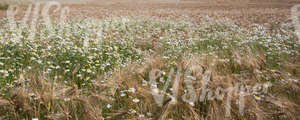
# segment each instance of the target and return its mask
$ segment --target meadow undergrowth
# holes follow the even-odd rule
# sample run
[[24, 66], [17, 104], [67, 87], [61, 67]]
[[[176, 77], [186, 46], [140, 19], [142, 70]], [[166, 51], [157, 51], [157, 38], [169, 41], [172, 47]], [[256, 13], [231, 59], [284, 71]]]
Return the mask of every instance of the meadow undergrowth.
[[[192, 83], [198, 96], [201, 94], [201, 80], [205, 75], [205, 71], [209, 71], [211, 83], [207, 86], [213, 90], [219, 86], [226, 87], [238, 85], [254, 85], [258, 83], [271, 82], [272, 86], [267, 94], [252, 94], [246, 97], [245, 114], [240, 116], [237, 105], [233, 103], [238, 101], [236, 95], [233, 99], [230, 119], [299, 119], [299, 77], [299, 54], [300, 50], [298, 40], [294, 33], [292, 25], [288, 23], [282, 25], [278, 31], [273, 32], [261, 25], [256, 24], [243, 27], [224, 19], [215, 19], [203, 17], [201, 22], [194, 22], [188, 18], [174, 19], [163, 19], [144, 17], [122, 17], [118, 18], [109, 18], [98, 21], [86, 19], [82, 20], [73, 20], [63, 23], [55, 23], [50, 30], [45, 24], [38, 24], [35, 30], [20, 23], [15, 28], [7, 23], [7, 19], [1, 20], [0, 37], [0, 84], [1, 88], [0, 111], [0, 118], [7, 119], [29, 119], [33, 118], [48, 119], [165, 119], [223, 119], [225, 115], [225, 101], [219, 100], [208, 101], [206, 96], [204, 102], [186, 103], [180, 100], [175, 105], [170, 103], [170, 99], [166, 100], [161, 108], [156, 104], [151, 93], [152, 84], [149, 77], [150, 71], [156, 69], [164, 71], [156, 86], [159, 92], [161, 91], [172, 68], [186, 70], [191, 66], [201, 66], [202, 71], [192, 71], [192, 75], [197, 75]], [[181, 74], [178, 91], [179, 95], [184, 95], [188, 89], [183, 80], [186, 76]], [[173, 98], [172, 92], [175, 88], [171, 84], [165, 92], [166, 98]]]

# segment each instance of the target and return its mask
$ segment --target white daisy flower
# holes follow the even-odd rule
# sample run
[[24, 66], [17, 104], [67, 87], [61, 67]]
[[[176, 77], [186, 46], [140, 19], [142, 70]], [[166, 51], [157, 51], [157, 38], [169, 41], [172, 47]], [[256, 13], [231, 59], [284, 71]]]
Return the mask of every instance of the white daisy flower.
[[128, 92], [135, 93], [136, 91], [136, 89], [134, 88], [130, 88], [129, 87]]
[[132, 114], [135, 114], [137, 111], [133, 109], [131, 109], [128, 111]]
[[141, 102], [140, 101], [140, 100], [136, 98], [135, 97], [132, 101], [135, 103]]
[[112, 107], [112, 105], [111, 104], [107, 104], [107, 106], [106, 106], [108, 109]]
[[260, 96], [256, 95], [254, 95], [254, 98], [259, 101], [260, 100], [262, 99]]
[[139, 118], [144, 118], [146, 116], [143, 114], [139, 114]]
[[123, 97], [127, 95], [125, 93], [121, 93], [120, 96]]
[[195, 106], [194, 102], [189, 102], [189, 105], [194, 106]]

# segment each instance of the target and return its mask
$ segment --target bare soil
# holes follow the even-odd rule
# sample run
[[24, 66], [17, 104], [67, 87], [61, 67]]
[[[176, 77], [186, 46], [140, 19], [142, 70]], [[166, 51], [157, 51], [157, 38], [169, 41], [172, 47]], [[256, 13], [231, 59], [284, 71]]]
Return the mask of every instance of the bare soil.
[[[188, 16], [192, 18], [197, 20], [203, 16], [208, 16], [220, 18], [229, 18], [238, 22], [246, 24], [251, 23], [261, 23], [259, 24], [267, 23], [271, 21], [286, 21], [290, 16], [290, 11], [291, 7], [297, 4], [300, 4], [300, 0], [108, 0], [89, 0], [89, 2], [68, 4], [67, 6], [71, 9], [71, 13], [68, 17], [94, 17], [99, 18], [121, 16], [144, 16], [167, 17], [177, 17]], [[6, 16], [6, 11], [1, 10], [0, 13], [0, 18]]]

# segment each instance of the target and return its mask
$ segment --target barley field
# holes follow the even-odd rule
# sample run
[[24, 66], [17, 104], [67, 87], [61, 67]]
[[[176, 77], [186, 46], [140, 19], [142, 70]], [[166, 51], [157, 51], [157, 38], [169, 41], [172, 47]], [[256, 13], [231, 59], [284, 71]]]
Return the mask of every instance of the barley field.
[[37, 1], [0, 1], [0, 119], [8, 120], [12, 119], [23, 120], [188, 120], [300, 120], [300, 46], [300, 29], [299, 25], [300, 9], [294, 9], [296, 5], [300, 4], [299, 0], [118, 0], [58, 1], [54, 2], [43, 0]]

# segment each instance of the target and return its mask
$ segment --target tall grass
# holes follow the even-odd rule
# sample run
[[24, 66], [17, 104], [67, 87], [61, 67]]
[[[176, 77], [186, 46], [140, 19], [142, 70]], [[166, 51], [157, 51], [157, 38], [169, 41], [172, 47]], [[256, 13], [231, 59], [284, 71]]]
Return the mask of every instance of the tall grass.
[[[18, 29], [11, 29], [6, 20], [1, 21], [0, 36], [0, 66], [1, 82], [0, 117], [4, 119], [29, 119], [33, 118], [48, 119], [159, 119], [209, 119], [213, 120], [226, 118], [226, 100], [211, 100], [207, 95], [204, 100], [191, 103], [186, 103], [178, 96], [176, 105], [171, 103], [175, 95], [171, 93], [176, 89], [179, 96], [185, 95], [188, 88], [184, 80], [187, 76], [181, 72], [178, 78], [179, 85], [175, 88], [175, 80], [171, 79], [171, 83], [164, 92], [163, 89], [171, 69], [186, 71], [192, 66], [201, 66], [202, 71], [191, 71], [196, 80], [191, 83], [194, 87], [197, 97], [201, 95], [202, 82], [204, 78], [211, 80], [207, 88], [214, 90], [218, 87], [226, 88], [238, 85], [254, 85], [260, 83], [270, 82], [272, 86], [267, 93], [251, 93], [245, 97], [245, 111], [244, 115], [239, 114], [238, 104], [239, 100], [239, 94], [233, 95], [231, 103], [231, 115], [227, 119], [299, 119], [299, 113], [299, 51], [299, 46], [291, 24], [287, 23], [280, 28], [281, 32], [270, 32], [261, 25], [251, 25], [243, 27], [233, 23], [229, 20], [218, 20], [206, 17], [199, 22], [193, 22], [189, 18], [171, 19], [161, 19], [146, 17], [122, 17], [118, 18], [108, 18], [101, 21], [85, 20], [73, 20], [63, 24], [54, 24], [53, 29], [56, 31], [49, 31], [43, 24], [39, 24], [37, 31], [33, 31], [25, 26]], [[152, 87], [157, 86], [157, 92], [166, 95], [161, 108], [156, 104], [151, 92]], [[165, 72], [157, 80], [156, 86], [152, 84], [149, 75], [151, 70], [157, 69]], [[33, 39], [27, 39], [31, 32], [37, 32]], [[88, 47], [83, 43], [88, 40]], [[177, 76], [170, 74], [174, 79]]]

